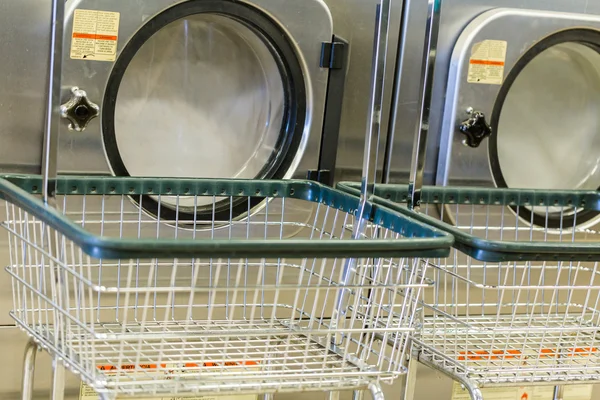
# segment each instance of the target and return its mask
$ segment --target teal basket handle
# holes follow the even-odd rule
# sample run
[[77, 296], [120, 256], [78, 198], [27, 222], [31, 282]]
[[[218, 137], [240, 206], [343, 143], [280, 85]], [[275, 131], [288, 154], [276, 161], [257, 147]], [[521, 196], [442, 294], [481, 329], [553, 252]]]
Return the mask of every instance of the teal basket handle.
[[[411, 217], [450, 234], [455, 238], [454, 247], [469, 256], [483, 262], [538, 261], [564, 261], [571, 262], [600, 261], [600, 242], [526, 242], [491, 240], [483, 239], [459, 229], [454, 226], [427, 215], [410, 211], [406, 206], [409, 196], [409, 185], [380, 184], [375, 187], [374, 203]], [[423, 187], [421, 204], [477, 204], [502, 206], [517, 205], [524, 206], [535, 204], [584, 206], [588, 209], [600, 210], [600, 193], [593, 191], [553, 191], [514, 189], [438, 187]], [[360, 195], [360, 184], [355, 182], [339, 182], [337, 189], [356, 196]]]
[[[372, 205], [371, 212], [375, 220], [390, 221], [410, 234], [415, 233], [408, 238], [384, 240], [373, 239], [357, 240], [305, 240], [301, 239], [285, 240], [251, 239], [233, 240], [167, 239], [126, 239], [95, 236], [69, 219], [56, 209], [44, 203], [34, 195], [41, 187], [41, 178], [29, 176], [6, 176], [0, 178], [0, 197], [27, 212], [63, 235], [83, 250], [85, 254], [98, 259], [173, 258], [207, 257], [228, 258], [303, 258], [312, 257], [333, 258], [364, 257], [420, 257], [425, 255], [436, 256], [448, 255], [453, 240], [451, 236], [421, 223], [380, 207]], [[351, 196], [314, 182], [304, 181], [174, 180], [155, 178], [126, 178], [104, 177], [92, 178], [67, 177], [56, 179], [57, 194], [100, 194], [109, 187], [110, 194], [127, 194], [144, 192], [144, 185], [151, 185], [154, 195], [169, 189], [169, 195], [176, 195], [178, 191], [202, 190], [202, 195], [210, 185], [222, 196], [224, 188], [234, 188], [238, 194], [242, 185], [255, 191], [257, 187], [266, 194], [277, 190], [279, 195], [294, 193], [294, 197], [330, 205], [337, 203], [340, 209], [351, 209], [358, 206], [358, 202]]]

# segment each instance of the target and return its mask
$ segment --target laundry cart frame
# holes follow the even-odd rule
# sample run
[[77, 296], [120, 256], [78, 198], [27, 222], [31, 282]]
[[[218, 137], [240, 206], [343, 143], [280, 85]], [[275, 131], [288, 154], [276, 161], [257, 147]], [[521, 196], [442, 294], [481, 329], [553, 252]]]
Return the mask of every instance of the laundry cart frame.
[[[55, 181], [57, 210], [41, 201], [42, 177], [6, 176], [0, 182], [0, 192], [6, 203], [8, 218], [3, 225], [10, 232], [11, 264], [7, 269], [12, 277], [15, 308], [11, 315], [27, 334], [108, 399], [116, 394], [161, 396], [218, 393], [269, 393], [304, 390], [372, 389], [377, 396], [382, 396], [378, 382], [392, 380], [405, 372], [404, 360], [408, 334], [415, 329], [414, 315], [420, 291], [428, 285], [423, 268], [428, 265], [413, 258], [449, 255], [452, 236], [404, 215], [368, 203], [363, 210], [359, 199], [311, 181], [178, 180], [135, 178], [89, 177], [60, 177]], [[177, 205], [186, 198], [201, 198], [242, 197], [265, 197], [261, 210], [249, 209], [247, 218], [195, 222], [164, 220], [130, 204], [129, 199], [143, 194], [176, 198]], [[286, 211], [294, 201], [308, 201], [316, 205], [315, 219], [303, 227], [307, 233], [296, 238], [297, 222], [290, 221], [295, 235], [286, 239]], [[363, 225], [362, 234], [352, 239], [356, 225]], [[107, 204], [123, 204], [113, 213]]]
[[[600, 350], [597, 334], [600, 294], [600, 283], [597, 269], [600, 259], [599, 233], [593, 227], [577, 224], [577, 214], [581, 212], [598, 212], [600, 208], [600, 194], [594, 191], [556, 191], [480, 188], [422, 187], [419, 219], [455, 236], [454, 251], [450, 258], [437, 260], [429, 268], [434, 287], [424, 290], [422, 328], [413, 340], [413, 356], [420, 362], [444, 373], [463, 384], [475, 399], [483, 398], [479, 388], [489, 386], [563, 385], [591, 382], [600, 378]], [[375, 186], [373, 201], [402, 213], [414, 212], [407, 207], [411, 194], [409, 185], [380, 184]], [[337, 188], [358, 195], [356, 183], [340, 183]], [[521, 218], [524, 210], [532, 214], [530, 221]], [[549, 220], [550, 216], [565, 222], [561, 225]], [[533, 221], [546, 221], [541, 227]]]

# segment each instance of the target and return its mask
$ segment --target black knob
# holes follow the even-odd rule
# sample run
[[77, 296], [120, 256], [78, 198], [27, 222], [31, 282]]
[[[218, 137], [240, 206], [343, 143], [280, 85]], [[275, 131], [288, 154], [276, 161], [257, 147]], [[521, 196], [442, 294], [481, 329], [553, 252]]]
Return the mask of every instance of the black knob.
[[470, 117], [459, 125], [459, 129], [466, 137], [463, 141], [464, 144], [470, 147], [475, 148], [479, 147], [484, 139], [492, 134], [492, 129], [486, 121], [485, 116], [482, 112], [476, 111], [470, 111]]
[[77, 87], [73, 87], [71, 90], [71, 98], [64, 104], [60, 108], [61, 116], [70, 121], [69, 128], [77, 131], [81, 131], [85, 130], [90, 121], [97, 117], [98, 117], [100, 109], [97, 105], [89, 100], [85, 91], [82, 90]]

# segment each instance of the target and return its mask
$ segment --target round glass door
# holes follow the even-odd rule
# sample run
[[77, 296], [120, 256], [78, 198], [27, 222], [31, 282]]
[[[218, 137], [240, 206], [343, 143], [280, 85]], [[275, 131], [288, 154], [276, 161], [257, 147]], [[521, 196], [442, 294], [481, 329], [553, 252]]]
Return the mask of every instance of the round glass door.
[[[124, 49], [115, 66], [108, 85], [103, 114], [103, 133], [107, 157], [115, 175], [181, 178], [280, 178], [284, 176], [297, 152], [304, 127], [305, 109], [304, 83], [299, 63], [292, 48], [276, 25], [265, 16], [246, 5], [224, 1], [218, 11], [210, 9], [213, 2], [187, 2], [167, 10], [144, 25]], [[179, 219], [218, 219], [220, 213], [225, 220], [248, 211], [248, 204], [232, 204], [228, 199], [198, 198], [160, 198], [147, 196], [142, 199], [142, 207], [153, 214], [177, 213]]]
[[[495, 106], [491, 121], [495, 131], [490, 140], [490, 164], [497, 187], [536, 189], [565, 189], [598, 190], [600, 186], [600, 86], [600, 46], [600, 33], [584, 30], [559, 32], [540, 42], [524, 55], [509, 74], [501, 90]], [[556, 208], [537, 207], [529, 208], [521, 207], [518, 212], [523, 219], [536, 225], [567, 229], [587, 222], [596, 217], [598, 213]]]

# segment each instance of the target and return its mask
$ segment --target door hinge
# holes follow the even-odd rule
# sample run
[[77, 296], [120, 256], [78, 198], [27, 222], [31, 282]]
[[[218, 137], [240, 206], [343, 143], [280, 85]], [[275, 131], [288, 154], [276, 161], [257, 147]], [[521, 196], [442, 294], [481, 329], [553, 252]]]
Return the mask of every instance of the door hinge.
[[307, 179], [310, 180], [318, 182], [325, 185], [332, 186], [333, 186], [334, 182], [333, 181], [333, 176], [330, 170], [309, 170], [307, 173]]
[[345, 53], [347, 50], [347, 44], [342, 42], [334, 41], [332, 42], [326, 42], [322, 43], [320, 66], [322, 68], [337, 69], [341, 69], [344, 67], [345, 59]]

